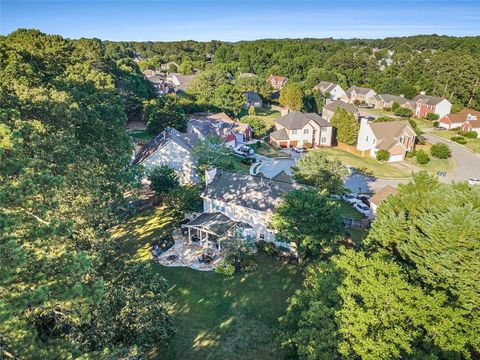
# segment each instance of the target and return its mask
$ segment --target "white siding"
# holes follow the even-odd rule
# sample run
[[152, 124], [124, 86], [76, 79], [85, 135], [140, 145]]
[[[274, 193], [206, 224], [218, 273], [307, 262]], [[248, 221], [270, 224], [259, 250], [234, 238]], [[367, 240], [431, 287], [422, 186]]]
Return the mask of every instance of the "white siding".
[[[374, 148], [375, 148], [376, 139], [374, 134], [369, 125], [367, 119], [362, 119], [361, 121], [359, 133], [357, 141], [357, 149], [361, 151], [370, 150]], [[370, 154], [374, 157], [375, 155]]]
[[448, 100], [445, 99], [435, 106], [435, 113], [439, 115], [440, 119], [441, 118], [449, 114], [450, 114], [451, 109], [452, 105]]

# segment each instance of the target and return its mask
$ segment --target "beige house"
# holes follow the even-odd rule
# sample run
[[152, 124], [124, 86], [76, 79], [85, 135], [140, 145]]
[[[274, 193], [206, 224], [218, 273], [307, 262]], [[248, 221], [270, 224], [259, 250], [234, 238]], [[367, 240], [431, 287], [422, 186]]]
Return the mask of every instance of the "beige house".
[[330, 122], [338, 108], [341, 108], [354, 115], [355, 119], [358, 119], [359, 116], [358, 109], [353, 105], [340, 100], [336, 100], [331, 102], [330, 102], [325, 105], [322, 110], [322, 117], [328, 121], [329, 122]]
[[345, 92], [340, 85], [330, 82], [326, 81], [322, 81], [314, 87], [314, 90], [318, 90], [324, 95], [325, 95], [329, 94], [329, 98], [332, 100], [336, 100], [341, 99], [347, 100], [347, 97]]
[[394, 103], [398, 103], [401, 107], [406, 108], [410, 110], [414, 113], [416, 108], [416, 103], [401, 96], [392, 95], [388, 94], [378, 94], [369, 99], [368, 103], [374, 106], [375, 109], [391, 109]]
[[182, 91], [186, 90], [192, 81], [194, 79], [195, 75], [184, 75], [177, 73], [169, 73], [166, 78], [166, 82], [177, 91]]
[[198, 135], [194, 134], [181, 133], [172, 128], [167, 128], [146, 145], [141, 148], [132, 161], [132, 165], [143, 165], [148, 173], [154, 166], [167, 166], [175, 170], [178, 176], [181, 184], [197, 183], [201, 180], [196, 171], [196, 160], [191, 151], [192, 147], [198, 140]]
[[369, 203], [370, 201], [370, 218], [374, 220], [376, 213], [377, 209], [381, 202], [383, 202], [389, 195], [393, 195], [397, 192], [396, 188], [393, 187], [389, 185], [387, 185], [382, 189], [370, 198]]
[[288, 192], [301, 187], [301, 185], [266, 178], [262, 177], [230, 172], [214, 168], [210, 168], [206, 172], [205, 180], [207, 184], [202, 195], [203, 201], [203, 209], [204, 213], [220, 213], [237, 223], [249, 225], [244, 227], [246, 231], [245, 237], [250, 236], [254, 241], [262, 240], [274, 242], [278, 245], [288, 246], [288, 244], [276, 242], [274, 231], [268, 227], [275, 208], [280, 202], [284, 193]]
[[273, 88], [277, 90], [281, 90], [283, 86], [284, 86], [288, 79], [287, 77], [282, 76], [278, 76], [270, 75], [267, 79], [267, 83], [269, 83]]
[[332, 142], [332, 125], [326, 120], [315, 113], [305, 113], [298, 111], [293, 111], [275, 120], [275, 131], [270, 134], [270, 142], [274, 145], [284, 148], [289, 147], [304, 147], [331, 146]]
[[358, 103], [369, 103], [370, 99], [374, 96], [376, 95], [376, 93], [373, 89], [369, 88], [360, 87], [356, 86], [352, 86], [346, 91], [346, 95], [348, 99], [348, 100], [351, 104]]
[[357, 143], [357, 149], [361, 151], [368, 152], [370, 156], [375, 158], [379, 150], [387, 150], [390, 155], [389, 162], [401, 161], [405, 159], [406, 153], [413, 150], [415, 142], [416, 134], [409, 122], [406, 120], [398, 121], [376, 122], [370, 122], [366, 119], [362, 117]]

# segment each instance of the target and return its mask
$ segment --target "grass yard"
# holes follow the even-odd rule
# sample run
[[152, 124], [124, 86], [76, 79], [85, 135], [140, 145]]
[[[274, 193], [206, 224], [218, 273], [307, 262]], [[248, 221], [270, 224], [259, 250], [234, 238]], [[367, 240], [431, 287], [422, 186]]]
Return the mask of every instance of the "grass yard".
[[[480, 138], [471, 139], [467, 138], [464, 139], [468, 142], [462, 146], [464, 146], [476, 153], [480, 153]], [[454, 136], [458, 136], [458, 135], [455, 131], [445, 130], [438, 130], [430, 132], [430, 134], [449, 140]]]
[[[256, 115], [264, 120], [267, 127], [267, 131], [268, 131], [274, 127], [274, 120], [281, 116], [279, 111], [263, 108], [258, 108], [260, 109], [256, 109]], [[243, 117], [248, 116], [248, 110], [246, 109], [242, 109], [241, 113], [240, 111], [239, 118], [241, 122]]]
[[233, 155], [230, 155], [233, 161], [233, 165], [234, 165], [233, 169], [229, 169], [229, 171], [231, 171], [241, 173], [249, 174], [249, 170], [250, 166], [246, 165], [241, 162], [242, 160], [242, 158], [238, 156], [231, 154]]
[[285, 153], [274, 148], [266, 143], [262, 141], [260, 141], [260, 146], [256, 145], [249, 145], [255, 152], [261, 155], [268, 157], [289, 157], [289, 155]]
[[455, 161], [453, 158], [445, 159], [438, 159], [430, 155], [430, 161], [426, 164], [422, 165], [417, 163], [416, 158], [406, 159], [406, 164], [412, 165], [412, 171], [426, 171], [432, 174], [437, 174], [438, 171], [448, 172], [453, 170], [455, 167]]
[[425, 119], [421, 118], [414, 118], [417, 125], [419, 129], [423, 130], [428, 129], [434, 128], [433, 127], [432, 122], [429, 121]]
[[363, 113], [370, 114], [374, 116], [378, 116], [380, 117], [384, 116], [389, 117], [393, 117], [393, 118], [397, 117], [392, 111], [388, 111], [384, 109], [373, 109], [363, 108], [359, 108], [359, 110]]
[[131, 130], [126, 133], [134, 139], [136, 139], [145, 141], [149, 141], [153, 139], [155, 137], [149, 133], [145, 130]]
[[[268, 257], [257, 255], [255, 259], [259, 266], [259, 270], [253, 273], [226, 277], [210, 272], [203, 272], [185, 268], [170, 268], [155, 264], [155, 269], [167, 279], [170, 286], [169, 291], [173, 304], [173, 316], [177, 331], [167, 352], [152, 354], [152, 359], [278, 359], [284, 357], [275, 342], [278, 325], [278, 317], [284, 314], [287, 304], [287, 300], [302, 283], [302, 277], [298, 268]], [[149, 261], [149, 243], [174, 228], [172, 214], [163, 207], [140, 214], [112, 230], [112, 236], [119, 241], [119, 249], [123, 255], [138, 261]]]
[[322, 148], [314, 151], [319, 151], [325, 154], [329, 157], [336, 158], [346, 165], [349, 165], [354, 167], [360, 171], [381, 178], [408, 178], [410, 174], [387, 163], [382, 163], [371, 157], [361, 157], [336, 148]]

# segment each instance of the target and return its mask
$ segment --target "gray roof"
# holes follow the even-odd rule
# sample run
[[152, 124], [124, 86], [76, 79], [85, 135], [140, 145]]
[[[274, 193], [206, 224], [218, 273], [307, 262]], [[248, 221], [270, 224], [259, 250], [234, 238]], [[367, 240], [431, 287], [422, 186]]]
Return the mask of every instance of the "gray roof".
[[262, 177], [236, 173], [225, 171], [219, 169], [216, 174], [212, 182], [206, 186], [203, 197], [217, 200], [260, 211], [272, 211], [280, 202], [284, 193], [303, 186], [284, 182], [266, 179]]
[[139, 151], [132, 162], [133, 166], [139, 164], [143, 162], [158, 150], [167, 144], [168, 142], [173, 141], [180, 146], [188, 150], [198, 141], [198, 134], [182, 133], [178, 132], [175, 128], [167, 128], [152, 140], [144, 146]]
[[153, 76], [152, 76], [148, 78], [149, 81], [156, 84], [162, 84], [164, 82], [164, 78], [161, 77], [157, 75]]
[[336, 85], [336, 84], [332, 82], [324, 81], [320, 81], [315, 87], [315, 89], [317, 89], [323, 92], [328, 92], [334, 89]]
[[315, 113], [305, 113], [298, 111], [293, 111], [281, 117], [276, 119], [275, 122], [290, 130], [293, 129], [301, 129], [307, 124], [311, 121], [313, 121], [322, 127], [331, 127], [330, 123], [319, 115]]
[[262, 100], [260, 96], [256, 92], [252, 91], [246, 91], [248, 92], [244, 92], [244, 94], [246, 97], [247, 101], [254, 102], [262, 102]]
[[351, 86], [346, 92], [346, 93], [349, 98], [351, 94], [354, 90], [356, 92], [354, 93], [366, 95], [369, 92], [373, 90], [374, 89], [361, 87], [355, 86]]
[[269, 134], [270, 137], [275, 139], [278, 140], [289, 140], [289, 137], [285, 128], [284, 128], [275, 131]]
[[293, 183], [293, 181], [290, 175], [288, 174], [283, 170], [276, 175], [272, 178], [272, 180], [289, 183]]
[[405, 97], [388, 94], [378, 94], [377, 96], [381, 98], [383, 101], [388, 102], [396, 102], [401, 105], [403, 105], [408, 102], [411, 101], [405, 98]]
[[421, 94], [420, 94], [411, 100], [415, 102], [416, 102], [421, 99], [423, 103], [427, 104], [428, 105], [436, 105], [445, 99], [446, 98], [440, 97]]
[[338, 109], [336, 108], [341, 108], [351, 113], [356, 113], [358, 112], [357, 108], [353, 105], [340, 100], [336, 100], [324, 106], [324, 108], [333, 112], [334, 112]]
[[218, 236], [221, 236], [236, 224], [236, 222], [225, 215], [219, 212], [215, 212], [213, 213], [203, 213], [196, 218], [187, 223], [185, 226], [190, 227], [199, 227], [204, 228], [214, 233]]

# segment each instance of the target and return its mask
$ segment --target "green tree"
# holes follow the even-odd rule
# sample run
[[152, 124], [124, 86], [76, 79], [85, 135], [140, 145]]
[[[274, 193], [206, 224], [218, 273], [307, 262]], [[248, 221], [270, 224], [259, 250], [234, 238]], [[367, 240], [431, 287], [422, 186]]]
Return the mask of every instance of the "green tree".
[[190, 61], [184, 61], [180, 66], [178, 70], [181, 74], [188, 75], [189, 75], [193, 74], [194, 70], [194, 67], [192, 62]]
[[402, 117], [410, 117], [412, 115], [412, 111], [410, 109], [406, 108], [398, 107], [394, 112], [395, 115]]
[[224, 111], [232, 115], [237, 115], [240, 111], [245, 103], [245, 97], [243, 93], [237, 89], [234, 85], [230, 84], [225, 84], [220, 86], [216, 89], [213, 101], [213, 104]]
[[435, 121], [439, 119], [439, 115], [434, 113], [433, 113], [430, 112], [426, 114], [426, 119], [430, 121]]
[[329, 159], [322, 153], [318, 151], [309, 151], [301, 156], [301, 157], [292, 168], [293, 176], [295, 180], [305, 184], [314, 186], [320, 190], [325, 190], [331, 194], [340, 194], [344, 192], [343, 178], [348, 175], [348, 169], [337, 159]]
[[255, 116], [256, 114], [256, 110], [254, 106], [250, 106], [248, 110], [248, 115], [251, 116]]
[[247, 116], [242, 118], [242, 122], [249, 124], [252, 127], [254, 135], [258, 138], [261, 138], [265, 136], [267, 132], [267, 127], [265, 122], [261, 117], [255, 116]]
[[148, 175], [148, 179], [150, 182], [150, 188], [158, 194], [165, 195], [170, 193], [179, 187], [179, 181], [178, 176], [175, 170], [165, 165], [160, 166], [156, 166], [151, 169]]
[[280, 104], [284, 107], [290, 110], [295, 110], [300, 111], [303, 107], [303, 93], [301, 87], [298, 83], [290, 82], [289, 80], [280, 92]]
[[197, 102], [200, 104], [211, 104], [216, 97], [217, 89], [223, 85], [230, 84], [227, 75], [227, 71], [220, 68], [213, 67], [198, 73], [191, 82], [187, 91], [189, 93], [196, 97]]
[[349, 145], [355, 145], [357, 141], [360, 126], [354, 115], [341, 108], [338, 108], [335, 113], [331, 121], [332, 125], [336, 128], [336, 135], [338, 141]]
[[377, 151], [376, 158], [377, 160], [383, 162], [388, 161], [388, 160], [390, 157], [390, 153], [386, 150], [382, 150], [384, 149]]
[[422, 165], [427, 164], [430, 160], [429, 156], [428, 155], [425, 151], [421, 149], [416, 152], [416, 159], [418, 163]]
[[434, 157], [441, 159], [446, 159], [450, 157], [451, 155], [451, 150], [448, 145], [440, 143], [439, 144], [435, 144], [431, 146], [430, 150], [430, 154]]
[[[327, 253], [332, 251], [333, 247], [333, 241], [339, 233], [342, 226], [338, 211], [337, 205], [334, 201], [330, 200], [326, 192], [319, 193], [318, 190], [311, 188], [305, 189], [296, 189], [285, 194], [280, 204], [276, 207], [274, 215], [272, 219], [272, 226], [277, 232], [278, 239], [283, 239], [288, 242], [296, 243], [299, 260], [301, 264], [306, 256], [318, 255], [320, 252]], [[322, 222], [317, 220], [322, 218]]]

